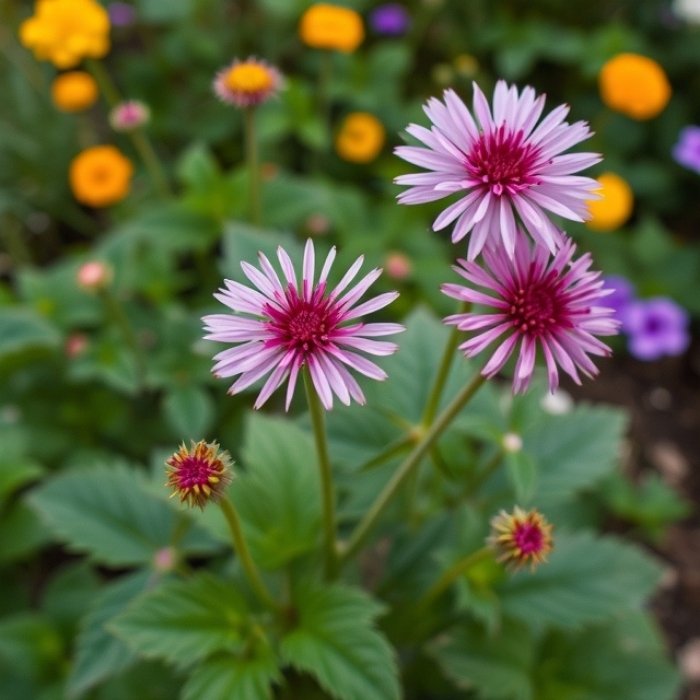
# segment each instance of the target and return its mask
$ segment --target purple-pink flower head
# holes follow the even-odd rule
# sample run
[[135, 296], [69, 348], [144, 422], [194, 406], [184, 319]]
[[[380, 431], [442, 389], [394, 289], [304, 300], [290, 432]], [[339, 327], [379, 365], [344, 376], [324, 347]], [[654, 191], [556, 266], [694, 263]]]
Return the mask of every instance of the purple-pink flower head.
[[453, 193], [461, 193], [461, 197], [442, 212], [433, 223], [433, 230], [441, 230], [454, 222], [452, 241], [457, 242], [471, 232], [467, 258], [474, 260], [486, 243], [500, 236], [510, 258], [515, 254], [517, 219], [537, 243], [545, 245], [553, 254], [562, 243], [561, 231], [547, 218], [550, 212], [572, 220], [581, 221], [591, 218], [585, 201], [597, 198], [598, 183], [594, 179], [573, 174], [600, 161], [599, 154], [585, 152], [562, 155], [567, 149], [591, 136], [588, 125], [581, 121], [571, 124], [564, 120], [570, 108], [566, 105], [559, 106], [538, 124], [544, 108], [545, 95], [537, 97], [534, 89], [528, 86], [519, 94], [517, 88], [500, 80], [495, 87], [492, 110], [478, 86], [474, 85], [473, 111], [477, 120], [453, 90], [445, 90], [444, 102], [432, 97], [423, 108], [433, 125], [429, 129], [415, 124], [409, 125], [405, 130], [425, 146], [399, 146], [395, 152], [400, 157], [429, 171], [398, 176], [396, 184], [409, 186], [398, 198], [402, 204], [417, 204], [438, 200]]
[[688, 329], [689, 319], [687, 312], [669, 298], [658, 297], [643, 300], [632, 301], [625, 308], [623, 316], [623, 330], [629, 335], [628, 346], [630, 353], [638, 359], [648, 361], [656, 360], [664, 356], [676, 356], [685, 352], [691, 340]]
[[229, 389], [229, 394], [237, 394], [269, 374], [254, 404], [259, 409], [280, 385], [287, 381], [286, 408], [290, 405], [301, 368], [307, 366], [315, 389], [325, 408], [332, 409], [334, 394], [346, 406], [353, 399], [362, 405], [365, 401], [363, 393], [348, 368], [376, 380], [384, 380], [387, 375], [380, 367], [357, 352], [379, 356], [391, 355], [397, 350], [397, 344], [371, 339], [404, 331], [404, 327], [395, 323], [363, 323], [355, 320], [386, 306], [398, 296], [397, 292], [384, 293], [358, 305], [356, 304], [382, 272], [375, 268], [351, 287], [363, 263], [363, 256], [357, 259], [334, 288], [328, 292], [327, 279], [336, 254], [335, 248], [331, 248], [315, 283], [315, 253], [312, 241], [308, 240], [304, 250], [302, 274], [300, 283], [289, 255], [280, 246], [277, 255], [283, 275], [281, 280], [266, 255], [259, 253], [260, 270], [244, 261], [240, 265], [252, 287], [228, 279], [215, 297], [236, 313], [208, 315], [203, 318], [208, 339], [236, 345], [217, 354], [213, 373], [218, 377], [239, 376]]
[[691, 125], [684, 128], [680, 131], [677, 143], [673, 147], [672, 154], [675, 160], [681, 165], [700, 174], [700, 126]]
[[373, 9], [369, 16], [370, 24], [375, 33], [390, 36], [399, 36], [405, 33], [408, 29], [410, 25], [410, 16], [406, 8], [401, 4], [397, 2], [389, 2], [381, 5]]
[[[510, 258], [501, 247], [484, 249], [484, 266], [461, 258], [454, 269], [471, 284], [467, 287], [457, 284], [443, 284], [442, 291], [447, 295], [463, 301], [491, 308], [490, 312], [478, 310], [446, 317], [445, 322], [465, 331], [477, 331], [475, 335], [460, 346], [468, 358], [478, 355], [496, 340], [501, 341], [482, 371], [483, 376], [491, 377], [498, 373], [513, 353], [518, 353], [512, 390], [516, 393], [525, 392], [531, 380], [538, 348], [546, 363], [550, 390], [554, 391], [559, 384], [558, 367], [567, 373], [576, 383], [580, 383], [579, 372], [592, 378], [598, 371], [588, 355], [608, 356], [611, 350], [594, 336], [617, 334], [619, 322], [613, 319], [613, 310], [597, 303], [610, 292], [603, 289], [603, 282], [599, 272], [590, 271], [591, 257], [587, 253], [574, 262], [575, 245], [566, 236], [553, 258], [544, 246], [532, 246], [522, 233], [517, 233], [514, 258]], [[473, 289], [474, 284], [485, 291]]]

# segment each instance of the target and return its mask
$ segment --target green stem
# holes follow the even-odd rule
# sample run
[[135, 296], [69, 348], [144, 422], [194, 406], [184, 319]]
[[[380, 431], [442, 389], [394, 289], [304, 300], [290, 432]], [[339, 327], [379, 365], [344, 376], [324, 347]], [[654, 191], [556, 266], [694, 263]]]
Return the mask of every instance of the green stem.
[[381, 465], [390, 459], [400, 454], [410, 445], [414, 442], [414, 437], [409, 434], [402, 436], [385, 447], [386, 448], [376, 455], [368, 460], [359, 467], [357, 471], [367, 471]]
[[261, 602], [267, 607], [274, 611], [278, 611], [278, 606], [270, 594], [253, 560], [245, 540], [238, 515], [232, 503], [225, 495], [218, 503], [227, 521], [235, 550], [240, 560], [248, 580], [253, 590]]
[[[440, 401], [456, 352], [460, 337], [460, 331], [455, 325], [452, 328], [439, 365], [437, 374], [429, 395], [423, 415], [422, 422], [424, 426], [428, 427], [437, 413]], [[465, 313], [471, 305], [465, 302], [461, 302], [457, 313]]]
[[[142, 128], [137, 128], [128, 134], [152, 181], [155, 188], [161, 196], [168, 197], [172, 194], [161, 163], [148, 137]], [[99, 88], [109, 107], [113, 109], [123, 100], [118, 89], [101, 62], [93, 59], [87, 59], [86, 65], [98, 84]]]
[[156, 189], [162, 197], [167, 198], [173, 195], [172, 193], [160, 161], [155, 151], [149, 138], [143, 129], [140, 127], [129, 132], [130, 137], [134, 146], [143, 162]]
[[244, 111], [244, 136], [246, 157], [249, 174], [249, 184], [250, 218], [252, 224], [260, 227], [261, 221], [260, 171], [255, 121], [255, 107], [247, 107]]
[[321, 479], [323, 514], [325, 561], [325, 572], [328, 579], [334, 579], [337, 569], [336, 535], [335, 496], [333, 487], [332, 472], [328, 451], [324, 421], [323, 407], [312, 383], [308, 368], [305, 364], [303, 372], [307, 399], [312, 423]]
[[422, 459], [432, 446], [485, 381], [485, 377], [477, 373], [435, 420], [431, 424], [420, 440], [396, 471], [358, 525], [341, 554], [341, 563], [345, 562], [358, 550], [377, 523], [386, 508], [396, 495], [403, 483], [414, 471]]
[[112, 318], [120, 330], [126, 343], [132, 352], [136, 366], [137, 376], [137, 380], [139, 388], [144, 388], [146, 377], [146, 362], [136, 334], [126, 313], [123, 307], [109, 288], [101, 289], [101, 296]]
[[450, 587], [453, 582], [476, 564], [492, 556], [492, 550], [487, 546], [473, 552], [456, 562], [445, 571], [442, 574], [433, 584], [417, 603], [416, 609], [422, 611], [424, 610], [435, 600]]

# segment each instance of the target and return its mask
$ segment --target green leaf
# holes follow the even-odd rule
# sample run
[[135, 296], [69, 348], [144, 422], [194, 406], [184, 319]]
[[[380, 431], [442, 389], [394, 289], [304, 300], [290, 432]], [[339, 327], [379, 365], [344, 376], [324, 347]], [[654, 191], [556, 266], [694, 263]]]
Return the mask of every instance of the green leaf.
[[[86, 553], [102, 563], [115, 566], [125, 566], [151, 563], [156, 552], [169, 545], [179, 515], [167, 502], [148, 492], [143, 472], [116, 465], [110, 467], [98, 466], [89, 470], [66, 473], [47, 481], [30, 495], [29, 502], [56, 534], [74, 550]], [[180, 546], [187, 551], [207, 551], [209, 545], [197, 531], [189, 531]]]
[[574, 628], [611, 617], [620, 611], [634, 609], [642, 605], [652, 592], [660, 577], [660, 566], [639, 549], [610, 537], [598, 538], [589, 533], [559, 534], [555, 530], [554, 550], [549, 562], [540, 566], [535, 573], [523, 572], [514, 575], [499, 587], [504, 614], [523, 620], [534, 627]]
[[284, 660], [298, 670], [310, 673], [332, 697], [341, 700], [390, 700], [400, 697], [396, 663], [392, 649], [386, 640], [373, 626], [373, 620], [382, 610], [381, 606], [361, 591], [337, 585], [322, 588], [308, 584], [297, 588], [295, 599], [299, 621], [296, 628], [282, 639], [280, 650]]
[[505, 456], [505, 462], [507, 469], [508, 475], [514, 487], [517, 501], [522, 504], [528, 502], [534, 491], [537, 478], [537, 466], [532, 457], [522, 450], [515, 452], [508, 452]]
[[579, 406], [573, 412], [563, 415], [549, 416], [523, 433], [524, 451], [534, 459], [538, 469], [538, 481], [533, 500], [544, 510], [569, 498], [578, 491], [591, 486], [613, 470], [617, 461], [620, 445], [627, 421], [625, 413], [617, 409], [585, 406]]
[[95, 685], [122, 672], [136, 661], [136, 657], [123, 642], [108, 632], [105, 626], [116, 616], [140, 593], [151, 585], [152, 576], [145, 572], [139, 572], [118, 580], [107, 586], [93, 602], [81, 624], [81, 629], [77, 639], [75, 660], [71, 667], [68, 683], [68, 695], [75, 697], [82, 695]]
[[12, 355], [27, 352], [31, 350], [51, 350], [57, 347], [60, 341], [60, 336], [56, 328], [40, 315], [26, 308], [9, 308], [3, 307], [0, 316], [0, 362]]
[[51, 532], [43, 523], [34, 511], [28, 506], [24, 500], [16, 500], [0, 513], [0, 563], [6, 564], [27, 557], [34, 552], [51, 541]]
[[183, 387], [175, 387], [166, 394], [163, 403], [164, 413], [175, 435], [180, 439], [191, 439], [196, 441], [203, 438], [211, 426], [214, 418], [214, 408], [212, 400], [207, 392], [198, 386], [191, 385]]
[[35, 480], [44, 473], [44, 468], [39, 464], [28, 459], [23, 459], [3, 459], [0, 463], [0, 506], [4, 504], [9, 496], [15, 491], [30, 482]]
[[535, 655], [535, 646], [531, 633], [525, 626], [505, 619], [498, 634], [489, 634], [482, 627], [472, 623], [463, 624], [453, 633], [444, 636], [429, 647], [429, 652], [456, 686], [462, 690], [477, 690], [482, 700], [536, 700], [530, 677]]
[[320, 533], [321, 513], [319, 474], [312, 439], [308, 433], [282, 419], [271, 418], [261, 414], [251, 414], [242, 453], [247, 471], [237, 479], [231, 491], [231, 496], [237, 507], [255, 560], [264, 568], [276, 568], [282, 566], [315, 547]]
[[193, 673], [182, 691], [182, 700], [251, 700], [271, 700], [273, 696], [271, 686], [281, 678], [276, 658], [268, 646], [262, 653], [258, 651], [255, 655], [246, 654], [245, 658], [218, 658], [204, 662]]
[[146, 658], [157, 658], [182, 666], [187, 666], [218, 651], [236, 652], [242, 650], [245, 644], [248, 621], [248, 608], [234, 581], [222, 579], [207, 573], [200, 573], [184, 581], [174, 581], [165, 583], [157, 589], [140, 596], [121, 614], [116, 617], [107, 627], [137, 653]]

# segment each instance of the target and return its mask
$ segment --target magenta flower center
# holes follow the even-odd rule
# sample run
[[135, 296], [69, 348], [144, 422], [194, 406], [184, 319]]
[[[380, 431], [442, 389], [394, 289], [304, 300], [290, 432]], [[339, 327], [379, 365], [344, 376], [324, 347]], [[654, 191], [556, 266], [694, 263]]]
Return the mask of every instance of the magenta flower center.
[[535, 282], [526, 282], [523, 286], [510, 290], [507, 300], [510, 304], [508, 311], [512, 321], [512, 325], [521, 333], [536, 337], [556, 329], [566, 326], [565, 315], [567, 307], [567, 302], [558, 288], [555, 275], [551, 274], [543, 279]]
[[329, 341], [329, 333], [336, 327], [338, 314], [333, 309], [328, 299], [322, 299], [325, 285], [321, 285], [315, 289], [310, 301], [300, 297], [295, 289], [291, 285], [287, 291], [286, 308], [279, 310], [267, 305], [266, 311], [270, 318], [270, 327], [275, 331], [275, 338], [265, 342], [267, 346], [283, 345], [290, 350], [295, 350], [303, 354], [313, 353], [317, 348], [325, 346]]
[[534, 145], [524, 142], [524, 135], [522, 131], [512, 132], [504, 124], [490, 133], [482, 133], [474, 144], [465, 164], [468, 173], [478, 186], [498, 197], [504, 194], [512, 195], [539, 183], [533, 172], [539, 157], [539, 149]]
[[210, 485], [209, 478], [220, 474], [221, 469], [216, 469], [218, 462], [213, 464], [198, 457], [190, 454], [177, 464], [177, 475], [178, 487], [183, 490], [187, 489], [191, 489], [196, 486]]
[[513, 534], [513, 540], [521, 556], [526, 556], [539, 553], [543, 549], [544, 540], [543, 533], [539, 526], [534, 524], [525, 522], [526, 523], [519, 523], [515, 526]]

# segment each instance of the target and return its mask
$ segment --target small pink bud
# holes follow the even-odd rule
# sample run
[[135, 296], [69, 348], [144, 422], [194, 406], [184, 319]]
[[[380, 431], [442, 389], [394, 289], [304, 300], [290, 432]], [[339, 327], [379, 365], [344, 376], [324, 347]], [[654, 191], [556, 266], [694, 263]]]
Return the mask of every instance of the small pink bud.
[[392, 251], [387, 254], [384, 266], [388, 276], [397, 280], [404, 280], [411, 276], [413, 269], [413, 265], [410, 259], [403, 253], [396, 251]]
[[84, 353], [87, 348], [89, 343], [88, 338], [84, 333], [72, 333], [67, 338], [64, 345], [64, 352], [67, 357], [73, 359]]
[[109, 120], [112, 127], [115, 131], [122, 132], [128, 132], [136, 129], [148, 123], [150, 119], [150, 110], [145, 104], [137, 100], [127, 100], [114, 107], [110, 113]]
[[167, 546], [156, 551], [153, 558], [153, 566], [155, 570], [161, 573], [167, 573], [173, 570], [177, 562], [177, 552], [173, 547]]
[[76, 278], [79, 286], [88, 291], [97, 291], [105, 288], [111, 283], [113, 276], [112, 268], [106, 263], [99, 261], [90, 261], [81, 265], [78, 270]]
[[327, 216], [320, 213], [313, 213], [305, 220], [305, 226], [309, 234], [316, 236], [328, 234], [330, 228], [330, 222]]

